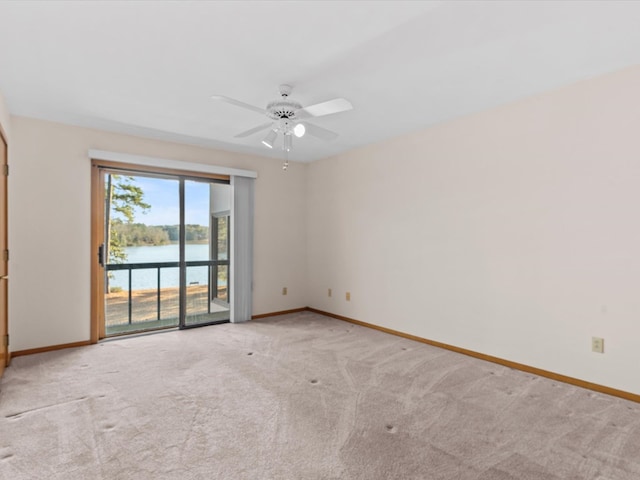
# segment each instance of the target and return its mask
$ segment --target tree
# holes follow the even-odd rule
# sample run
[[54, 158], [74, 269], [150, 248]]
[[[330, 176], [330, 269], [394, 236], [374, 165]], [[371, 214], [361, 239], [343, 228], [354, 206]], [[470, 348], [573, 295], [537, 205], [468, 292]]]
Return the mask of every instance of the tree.
[[[108, 253], [108, 263], [122, 263], [126, 262], [127, 257], [121, 237], [118, 230], [120, 225], [133, 223], [136, 208], [142, 209], [142, 213], [147, 213], [152, 206], [144, 201], [144, 193], [142, 189], [136, 185], [134, 177], [111, 174], [107, 174], [107, 185], [105, 194], [106, 212], [106, 223], [107, 227], [106, 238], [106, 249]], [[107, 291], [109, 291], [108, 286], [108, 279], [107, 282]]]
[[170, 240], [168, 233], [162, 226], [151, 226], [140, 223], [125, 223], [118, 221], [116, 229], [117, 233], [117, 237], [112, 239], [112, 241], [117, 240], [122, 247], [151, 245], [155, 246], [168, 244]]

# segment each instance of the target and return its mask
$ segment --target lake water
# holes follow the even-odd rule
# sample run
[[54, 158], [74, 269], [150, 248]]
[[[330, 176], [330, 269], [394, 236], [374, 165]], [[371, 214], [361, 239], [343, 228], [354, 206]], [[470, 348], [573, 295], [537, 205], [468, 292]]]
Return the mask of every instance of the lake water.
[[[171, 244], [170, 245], [152, 246], [126, 247], [125, 251], [127, 255], [126, 263], [179, 262], [179, 244]], [[132, 290], [157, 288], [157, 268], [151, 269], [137, 269], [132, 271]], [[185, 249], [186, 261], [209, 260], [209, 244], [186, 244]], [[187, 285], [197, 283], [205, 286], [208, 281], [208, 267], [187, 267]], [[179, 286], [179, 268], [161, 268], [161, 288]], [[113, 287], [119, 287], [125, 290], [129, 290], [128, 279], [128, 271], [113, 271], [113, 276], [109, 283]]]

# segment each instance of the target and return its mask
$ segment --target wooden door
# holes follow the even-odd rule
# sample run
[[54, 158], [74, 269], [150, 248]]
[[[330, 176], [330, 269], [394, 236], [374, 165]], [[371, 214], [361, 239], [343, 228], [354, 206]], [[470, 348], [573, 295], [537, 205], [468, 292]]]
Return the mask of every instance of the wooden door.
[[7, 308], [8, 288], [8, 271], [7, 224], [7, 177], [8, 173], [7, 160], [7, 145], [1, 131], [0, 134], [0, 377], [9, 361], [8, 348], [8, 312]]

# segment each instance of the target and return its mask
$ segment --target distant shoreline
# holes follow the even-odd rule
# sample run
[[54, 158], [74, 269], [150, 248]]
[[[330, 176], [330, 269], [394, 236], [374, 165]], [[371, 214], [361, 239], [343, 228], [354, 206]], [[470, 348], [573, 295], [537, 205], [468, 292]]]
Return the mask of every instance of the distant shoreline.
[[[123, 247], [125, 248], [138, 247], [151, 247], [160, 246], [177, 245], [180, 243], [176, 241], [172, 242], [171, 242], [160, 244], [144, 244], [127, 245]], [[209, 244], [209, 239], [204, 239], [206, 240], [194, 241], [190, 241], [184, 243], [187, 245], [203, 245]]]

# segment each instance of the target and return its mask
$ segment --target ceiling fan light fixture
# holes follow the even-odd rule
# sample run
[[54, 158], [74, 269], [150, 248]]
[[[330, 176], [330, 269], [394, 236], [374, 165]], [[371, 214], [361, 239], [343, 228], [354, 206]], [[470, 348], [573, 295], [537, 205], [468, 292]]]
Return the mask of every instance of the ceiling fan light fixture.
[[267, 104], [266, 108], [261, 108], [221, 95], [213, 95], [211, 99], [226, 103], [262, 114], [267, 116], [271, 121], [235, 135], [235, 138], [244, 138], [269, 129], [268, 133], [261, 143], [268, 148], [273, 149], [279, 133], [283, 135], [282, 147], [285, 157], [284, 170], [288, 165], [288, 155], [292, 149], [293, 137], [300, 138], [306, 135], [328, 141], [338, 138], [338, 134], [313, 123], [307, 123], [306, 119], [313, 117], [321, 117], [350, 110], [354, 107], [349, 101], [343, 98], [337, 98], [304, 107], [298, 102], [289, 98], [293, 87], [289, 85], [284, 84], [279, 87], [280, 98]]
[[287, 152], [291, 151], [292, 145], [292, 138], [291, 134], [285, 134], [284, 137], [283, 150], [285, 150]]
[[262, 141], [263, 144], [268, 147], [272, 149], [276, 139], [277, 135], [276, 131], [272, 129]]
[[293, 131], [294, 135], [299, 138], [303, 137], [305, 133], [306, 129], [304, 125], [305, 124], [299, 123], [294, 127]]

